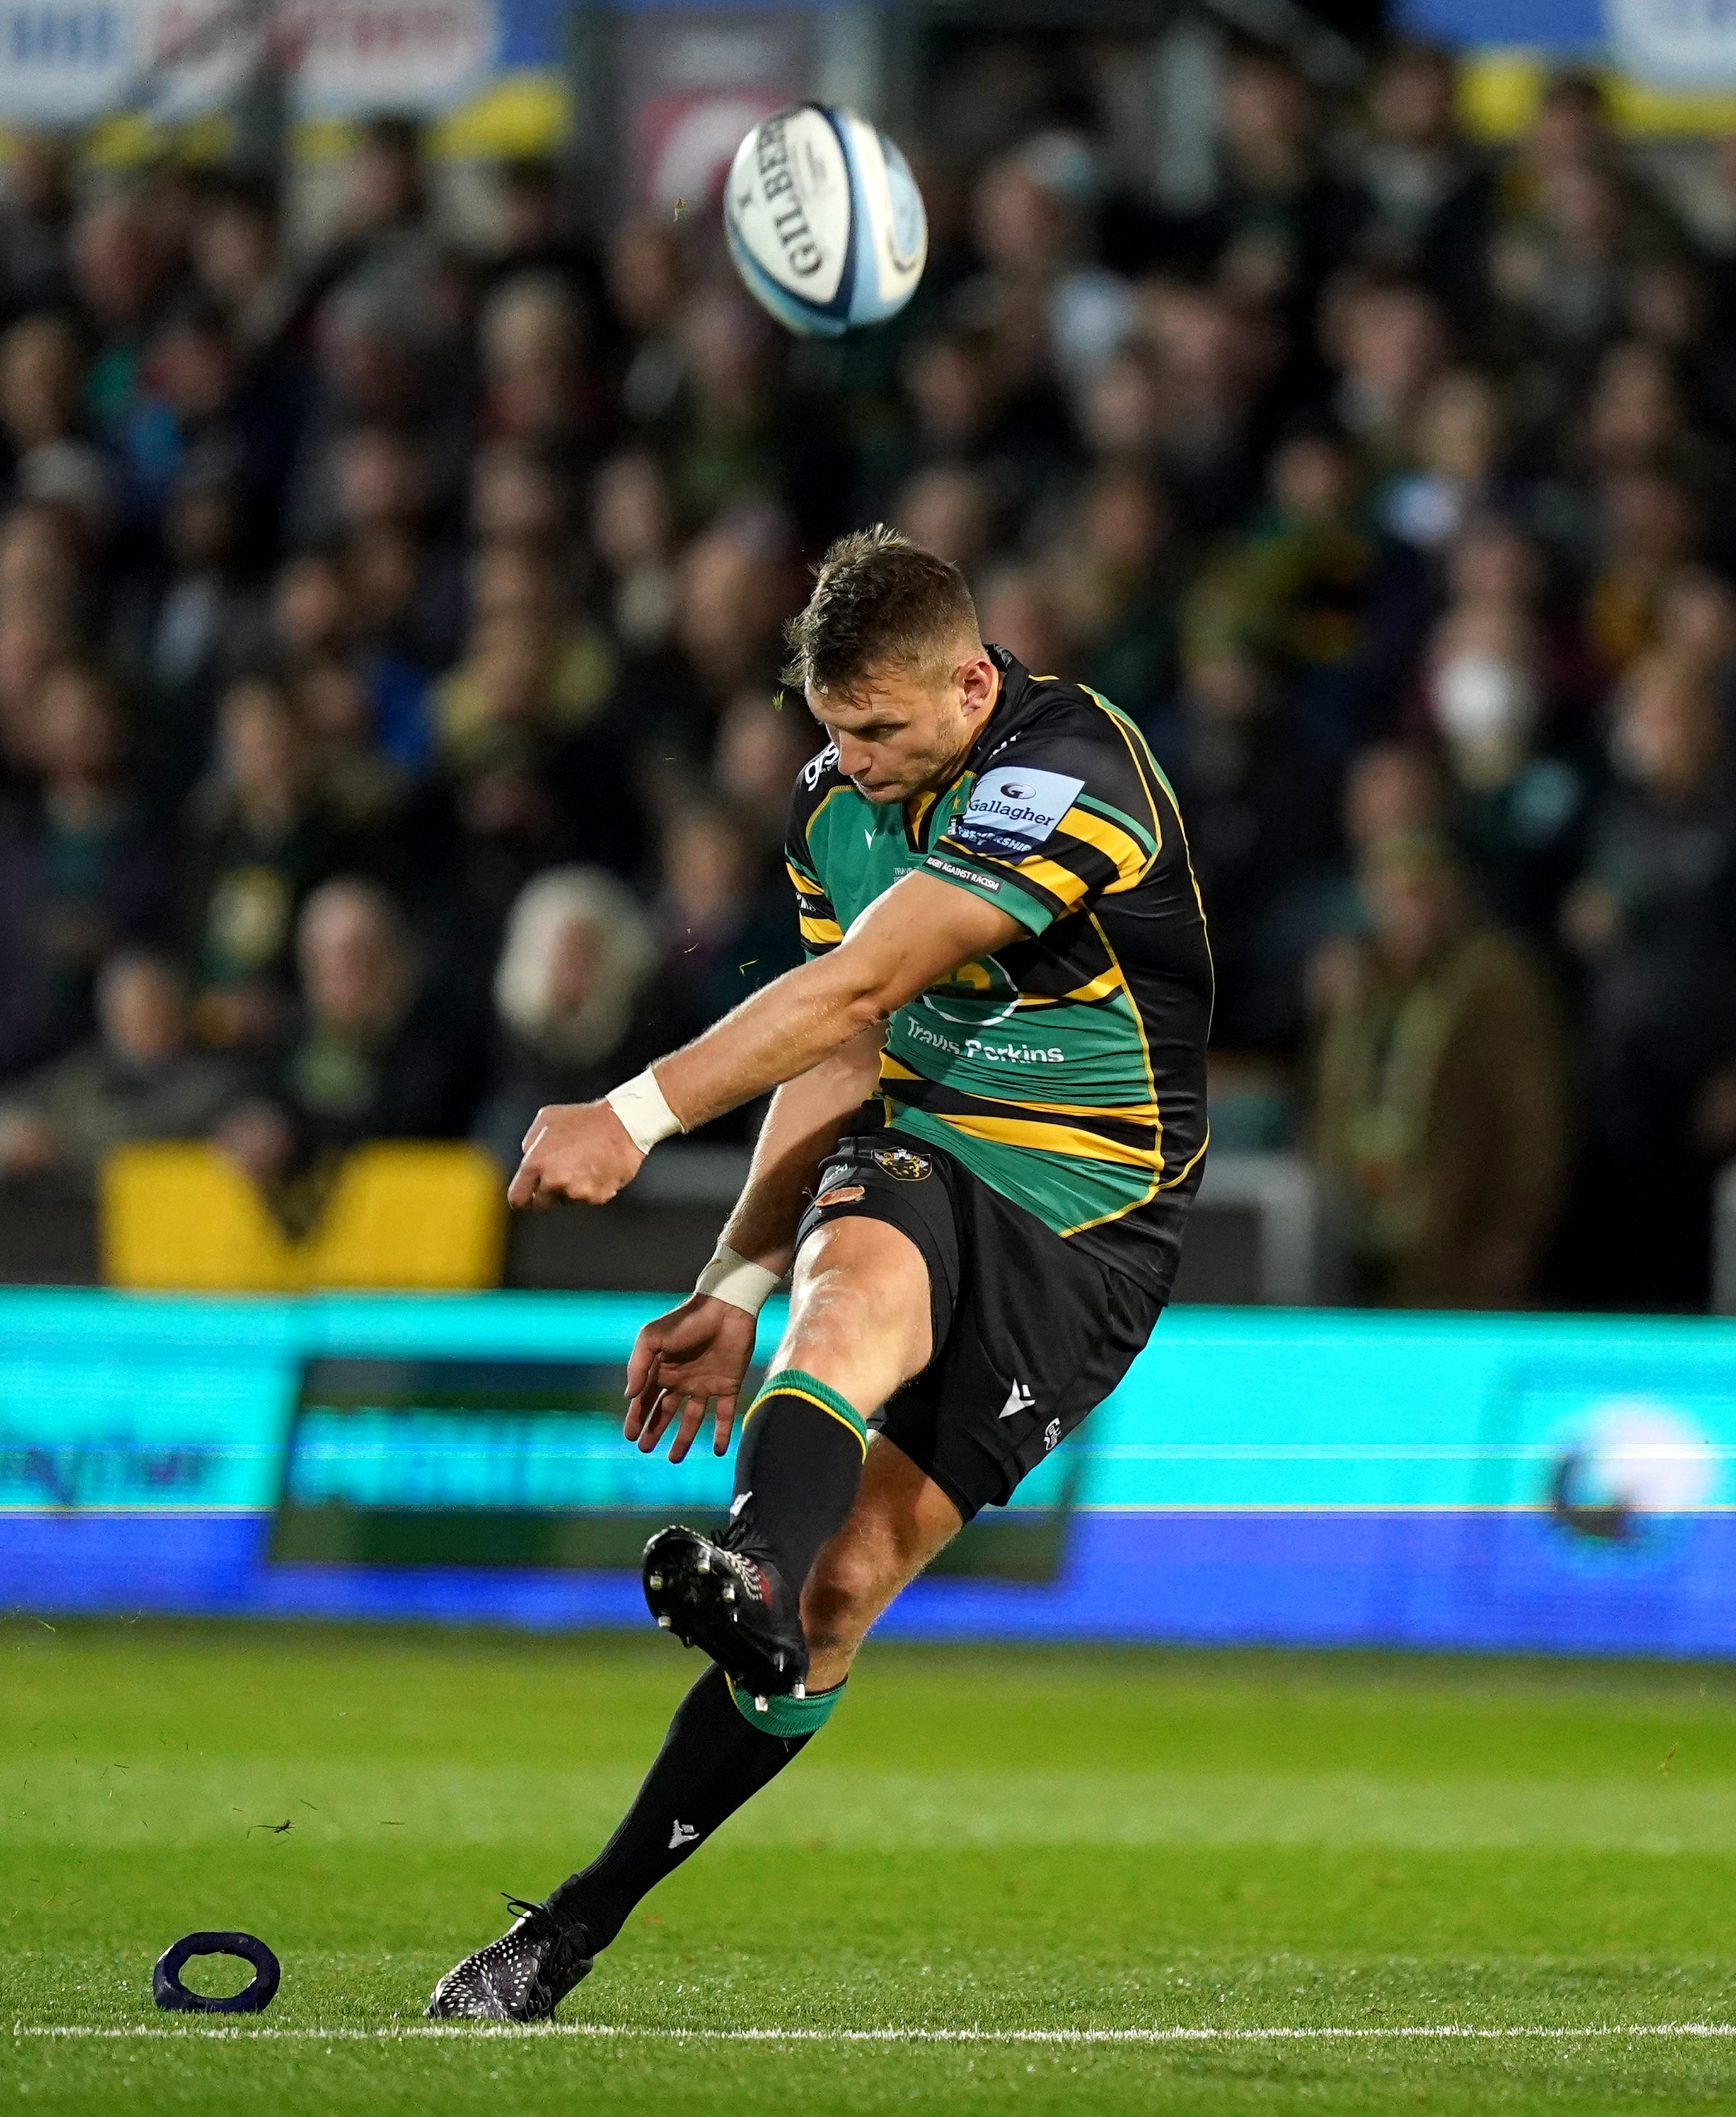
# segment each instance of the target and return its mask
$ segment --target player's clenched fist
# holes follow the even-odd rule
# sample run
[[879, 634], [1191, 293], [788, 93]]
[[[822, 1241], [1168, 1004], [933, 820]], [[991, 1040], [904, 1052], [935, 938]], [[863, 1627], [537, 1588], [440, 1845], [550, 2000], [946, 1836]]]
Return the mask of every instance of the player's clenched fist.
[[560, 1197], [591, 1204], [606, 1203], [633, 1179], [645, 1160], [609, 1102], [548, 1106], [540, 1109], [523, 1140], [523, 1158], [508, 1191], [509, 1201], [513, 1206], [546, 1208]]

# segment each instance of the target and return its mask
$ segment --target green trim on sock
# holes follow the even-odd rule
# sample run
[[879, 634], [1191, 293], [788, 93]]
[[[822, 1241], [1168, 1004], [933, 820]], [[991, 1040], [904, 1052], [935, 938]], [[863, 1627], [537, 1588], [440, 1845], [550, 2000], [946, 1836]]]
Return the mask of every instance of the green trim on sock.
[[865, 1450], [868, 1432], [860, 1414], [840, 1393], [805, 1371], [791, 1368], [780, 1370], [767, 1378], [748, 1409], [748, 1418], [773, 1394], [789, 1393], [808, 1400], [850, 1426]]
[[732, 1677], [730, 1685], [731, 1696], [738, 1709], [751, 1726], [763, 1733], [785, 1737], [809, 1735], [824, 1726], [840, 1698], [848, 1680], [830, 1690], [798, 1699], [790, 1695], [768, 1696], [764, 1713], [757, 1709], [753, 1695], [741, 1688]]

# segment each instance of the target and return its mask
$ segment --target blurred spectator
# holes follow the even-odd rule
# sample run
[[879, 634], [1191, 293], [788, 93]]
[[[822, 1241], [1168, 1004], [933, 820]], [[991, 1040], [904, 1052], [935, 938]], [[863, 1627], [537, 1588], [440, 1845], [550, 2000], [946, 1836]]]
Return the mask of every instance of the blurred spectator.
[[959, 566], [969, 579], [976, 574], [994, 544], [998, 517], [992, 488], [983, 471], [963, 464], [936, 464], [914, 473], [895, 496], [891, 511], [891, 522], [916, 542]]
[[1036, 565], [1009, 563], [998, 569], [984, 583], [979, 602], [980, 623], [986, 641], [1006, 646], [1036, 675], [1056, 673], [1065, 656], [1066, 645], [1060, 603], [1045, 570]]
[[1327, 1006], [1315, 1072], [1313, 1136], [1318, 1161], [1342, 1187], [1352, 1211], [1355, 1252], [1370, 1297], [1400, 1307], [1522, 1307], [1536, 1296], [1540, 1262], [1562, 1205], [1568, 1145], [1567, 1076], [1554, 1000], [1538, 969], [1521, 948], [1474, 917], [1463, 874], [1438, 839], [1385, 840], [1365, 856], [1362, 883], [1370, 930], [1365, 948]]
[[1222, 90], [1222, 171], [1218, 200], [1192, 233], [1192, 248], [1227, 291], [1243, 300], [1277, 303], [1302, 316], [1327, 272], [1348, 255], [1361, 216], [1356, 195], [1328, 171], [1321, 150], [1320, 116], [1314, 90], [1287, 54], [1250, 46], [1232, 55]]
[[83, 630], [86, 585], [82, 570], [83, 550], [74, 523], [66, 511], [50, 503], [16, 505], [0, 519], [0, 623], [17, 620], [34, 623], [48, 634], [63, 651], [71, 648]]
[[1619, 671], [1652, 639], [1665, 586], [1680, 566], [1697, 555], [1700, 528], [1699, 512], [1682, 482], [1651, 468], [1636, 468], [1611, 473], [1599, 492], [1599, 548], [1584, 619], [1591, 643], [1610, 670]]
[[1490, 171], [1465, 140], [1457, 122], [1456, 66], [1450, 54], [1426, 46], [1402, 44], [1386, 54], [1370, 85], [1367, 99], [1370, 136], [1361, 155], [1359, 175], [1370, 224], [1363, 232], [1363, 247], [1378, 265], [1416, 270], [1457, 311], [1477, 311], [1483, 295], [1488, 225], [1492, 207]]
[[[1577, 734], [1552, 707], [1546, 636], [1531, 606], [1523, 567], [1531, 555], [1522, 539], [1496, 544], [1492, 529], [1482, 547], [1467, 539], [1457, 575], [1463, 595], [1435, 626], [1425, 657], [1425, 690], [1430, 723], [1441, 746], [1453, 791], [1452, 826], [1456, 842], [1473, 862], [1485, 906], [1502, 924], [1523, 929], [1546, 943], [1553, 938], [1557, 906], [1581, 857], [1590, 774]], [[1499, 568], [1503, 557], [1513, 561], [1512, 577], [1503, 580]]]
[[636, 450], [613, 457], [599, 469], [594, 487], [591, 537], [611, 584], [610, 613], [615, 631], [629, 653], [642, 657], [659, 653], [667, 644], [676, 602], [676, 524], [671, 497], [660, 464], [650, 453]]
[[840, 522], [840, 496], [848, 486], [848, 473], [824, 413], [804, 403], [789, 378], [786, 348], [766, 314], [734, 285], [718, 283], [697, 289], [683, 304], [675, 327], [679, 379], [660, 416], [642, 423], [657, 450], [679, 510], [695, 523], [715, 523], [730, 511], [757, 503], [790, 512], [810, 542], [821, 543]]
[[33, 785], [36, 774], [36, 709], [42, 685], [49, 671], [71, 652], [71, 640], [67, 630], [21, 614], [0, 616], [0, 790], [16, 792]]
[[192, 265], [200, 292], [224, 314], [236, 344], [251, 358], [276, 346], [293, 315], [297, 294], [283, 254], [277, 201], [269, 187], [238, 178], [227, 178], [213, 185], [192, 235]]
[[254, 676], [233, 683], [220, 701], [214, 770], [191, 796], [187, 813], [183, 919], [186, 945], [199, 979], [200, 1032], [214, 1045], [258, 1047], [278, 1032], [292, 992], [292, 938], [301, 906], [310, 892], [349, 860], [350, 842], [334, 806], [319, 786], [309, 736], [288, 695], [275, 681]]
[[1217, 990], [1213, 1017], [1218, 1041], [1226, 1049], [1283, 1049], [1296, 1035], [1302, 963], [1315, 933], [1315, 905], [1335, 851], [1331, 779], [1282, 710], [1282, 694], [1273, 668], [1253, 653], [1228, 648], [1188, 663], [1177, 713], [1152, 729], [1158, 759], [1172, 778], [1186, 823], [1190, 855], [1204, 902], [1209, 902]]
[[1132, 465], [1103, 467], [1085, 482], [1050, 557], [1066, 639], [1066, 666], [1144, 725], [1170, 701], [1177, 680], [1177, 650], [1175, 607], [1181, 583], [1173, 519], [1167, 496], [1150, 473]]
[[1201, 533], [1223, 532], [1241, 521], [1259, 498], [1259, 454], [1285, 355], [1286, 339], [1270, 310], [1223, 291], [1159, 281], [1143, 289], [1144, 346], [1126, 348], [1104, 364], [1080, 410], [1085, 439], [1095, 455], [1157, 466], [1174, 497], [1184, 526]]
[[488, 298], [481, 316], [479, 338], [484, 395], [480, 413], [485, 431], [564, 454], [574, 461], [596, 451], [605, 415], [601, 378], [591, 371], [584, 306], [569, 281], [552, 272], [526, 272], [505, 279]]
[[186, 982], [177, 963], [160, 955], [134, 952], [113, 955], [103, 966], [94, 985], [99, 1037], [12, 1087], [0, 1106], [0, 1170], [8, 1178], [48, 1176], [61, 1184], [89, 1193], [112, 1149], [130, 1141], [202, 1138], [237, 1092], [240, 1077], [228, 1063], [191, 1045]]
[[[507, 440], [490, 443], [479, 450], [473, 461], [470, 487], [470, 514], [472, 532], [481, 542], [524, 542], [556, 546], [571, 532], [570, 482], [552, 456], [532, 443]], [[603, 478], [598, 477], [597, 490], [601, 496]]]
[[989, 165], [977, 184], [974, 215], [977, 248], [987, 269], [983, 278], [962, 291], [960, 304], [992, 328], [1002, 373], [1016, 388], [1052, 371], [1068, 388], [1079, 389], [1133, 329], [1133, 301], [1126, 281], [1094, 261], [1093, 219], [1104, 181], [1086, 139], [1076, 133], [1053, 131], [1042, 133]]
[[[354, 667], [340, 659], [308, 662], [297, 675], [292, 693], [297, 716], [310, 740], [314, 781], [346, 830], [372, 833], [379, 865], [382, 836], [392, 833], [406, 806], [408, 792], [408, 774], [376, 741], [373, 699]], [[389, 854], [383, 865], [395, 865]]]
[[606, 311], [601, 261], [593, 246], [575, 231], [561, 172], [553, 162], [523, 159], [509, 164], [498, 173], [490, 264], [497, 281], [529, 273], [550, 274], [564, 282], [578, 298], [587, 326], [595, 330]]
[[399, 911], [388, 896], [372, 882], [343, 875], [325, 883], [309, 896], [296, 922], [295, 952], [302, 1001], [300, 1019], [269, 1067], [261, 1093], [228, 1114], [219, 1128], [219, 1140], [268, 1191], [311, 1171], [316, 1189], [333, 1157], [371, 1138], [448, 1138], [464, 1132], [480, 1086], [479, 1044], [467, 1015], [438, 990]]
[[782, 620], [790, 606], [791, 579], [781, 518], [757, 510], [715, 525], [688, 543], [677, 571], [670, 647], [663, 653], [633, 657], [624, 666], [616, 711], [626, 739], [652, 764], [652, 778], [665, 786], [675, 783], [665, 767], [694, 763], [709, 749], [717, 719], [730, 699], [745, 686], [775, 685], [780, 667]]
[[661, 845], [666, 980], [676, 1036], [686, 1040], [801, 959], [786, 914], [787, 881], [764, 858], [750, 831], [720, 805], [697, 805], [670, 812]]
[[68, 236], [73, 210], [71, 141], [57, 132], [12, 127], [10, 147], [0, 198], [0, 284], [8, 304], [23, 314], [62, 308], [69, 301]]
[[[564, 159], [436, 168], [418, 123], [389, 114], [358, 125], [347, 159], [311, 182], [159, 158], [95, 171], [69, 140], [15, 129], [0, 196], [0, 1077], [14, 1077], [89, 1038], [90, 975], [115, 950], [157, 940], [173, 903], [201, 1035], [271, 1072], [309, 1029], [291, 937], [306, 897], [339, 872], [396, 890], [412, 1017], [474, 1045], [519, 906], [550, 869], [601, 869], [657, 925], [660, 957], [633, 1016], [690, 1035], [791, 958], [776, 846], [790, 776], [819, 739], [780, 685], [781, 628], [831, 533], [891, 519], [966, 569], [986, 630], [1036, 668], [1087, 680], [1140, 721], [1179, 786], [1219, 964], [1212, 1091], [1219, 1139], [1280, 1144], [1310, 1012], [1379, 990], [1386, 1024], [1461, 1019], [1458, 971], [1524, 939], [1564, 969], [1580, 1056], [1600, 1086], [1579, 1178], [1586, 1197], [1639, 1137], [1633, 1239], [1559, 1248], [1550, 1289], [1564, 1299], [1697, 1298], [1711, 1169], [1736, 1147], [1736, 948], [1725, 874], [1736, 856], [1736, 150], [1715, 141], [1637, 145], [1590, 74], [1558, 74], [1512, 145], [1467, 141], [1450, 58], [1408, 42], [1383, 47], [1356, 91], [1329, 90], [1287, 53], [1227, 37], [1195, 189], [1139, 135], [1130, 72], [1069, 31], [1041, 52], [964, 26], [935, 127], [900, 121], [928, 205], [931, 258], [919, 296], [893, 324], [827, 345], [792, 339], [750, 304], [728, 266], [710, 202], [597, 221]], [[1414, 975], [1369, 866], [1383, 841], [1421, 834], [1454, 848], [1409, 888], [1446, 939]], [[254, 1115], [300, 1173], [279, 1201], [318, 1202], [322, 1145], [374, 1120], [306, 1118], [283, 1081]], [[495, 1087], [563, 1063], [558, 1027], [502, 1050]], [[1516, 1280], [1467, 1243], [1449, 1298]], [[368, 1064], [395, 1069], [402, 1048], [383, 1003]], [[1411, 1284], [1380, 1234], [1370, 1283]], [[1457, 1108], [1457, 1045], [1436, 1085]]]
[[30, 737], [36, 787], [0, 825], [0, 917], [18, 954], [6, 1009], [14, 1016], [10, 1035], [0, 1031], [0, 1046], [27, 1053], [33, 1041], [60, 1044], [86, 1026], [91, 979], [100, 960], [120, 943], [158, 939], [169, 917], [173, 890], [168, 849], [140, 800], [131, 767], [128, 731], [113, 685], [95, 668], [70, 662], [49, 671], [35, 692]]
[[1356, 472], [1345, 445], [1328, 431], [1304, 431], [1282, 443], [1271, 461], [1269, 505], [1248, 534], [1226, 547], [1195, 582], [1184, 611], [1185, 652], [1195, 664], [1250, 656], [1282, 672], [1289, 698], [1288, 717], [1325, 762], [1341, 764], [1367, 728], [1376, 639], [1377, 551], [1356, 519]]
[[1371, 280], [1345, 288], [1334, 303], [1328, 347], [1341, 372], [1333, 407], [1338, 422], [1357, 445], [1365, 475], [1411, 468], [1416, 459], [1418, 415], [1444, 369], [1448, 348], [1444, 319], [1435, 298], [1425, 288], [1411, 282]]
[[1585, 966], [1590, 1168], [1620, 1188], [1621, 1213], [1601, 1219], [1595, 1256], [1586, 1264], [1595, 1291], [1611, 1303], [1682, 1307], [1704, 1303], [1707, 1279], [1711, 1146], [1728, 1153], [1736, 1139], [1696, 1137], [1697, 1103], [1708, 1081], [1727, 1070], [1736, 1049], [1736, 957], [1731, 942], [1736, 906], [1736, 796], [1728, 740], [1704, 666], [1653, 654], [1632, 663], [1619, 693], [1609, 740], [1614, 778], [1593, 809], [1584, 872], [1563, 905], [1563, 936]]
[[618, 384], [623, 408], [634, 423], [648, 427], [669, 411], [680, 383], [684, 367], [676, 334], [688, 276], [679, 240], [670, 222], [661, 215], [627, 221], [615, 233], [607, 261], [608, 288], [619, 333], [617, 356]]
[[136, 404], [139, 367], [147, 334], [165, 292], [168, 265], [158, 230], [138, 200], [123, 194], [91, 206], [81, 215], [71, 235], [71, 265], [76, 294], [87, 330], [96, 349], [86, 384], [86, 404], [100, 428], [111, 435], [121, 434]]
[[894, 505], [894, 496], [909, 478], [923, 469], [943, 465], [971, 469], [983, 479], [997, 520], [1034, 506], [1071, 466], [1076, 451], [1068, 414], [1057, 390], [1039, 376], [1019, 387], [1000, 370], [993, 335], [973, 322], [918, 341], [903, 362], [905, 414], [898, 427], [872, 435], [859, 453], [856, 514], [867, 519], [886, 516]]
[[787, 690], [774, 694], [752, 687], [738, 693], [724, 711], [710, 763], [712, 782], [742, 823], [755, 830], [762, 844], [781, 860], [790, 793], [795, 776], [819, 746], [821, 736], [799, 694]]
[[1418, 403], [1411, 431], [1411, 460], [1389, 481], [1376, 502], [1382, 525], [1394, 535], [1426, 550], [1435, 551], [1457, 534], [1476, 513], [1499, 507], [1503, 496], [1503, 459], [1507, 440], [1505, 406], [1497, 385], [1480, 371], [1462, 369], [1439, 375]]
[[363, 292], [408, 314], [415, 311], [433, 261], [436, 238], [427, 216], [428, 182], [421, 127], [408, 118], [384, 113], [361, 127], [344, 173], [344, 190], [320, 275], [325, 285], [339, 293]]
[[259, 645], [263, 613], [242, 568], [245, 533], [242, 499], [221, 463], [203, 465], [195, 461], [180, 474], [163, 514], [161, 563], [137, 570], [116, 595], [109, 618], [109, 642], [143, 702], [145, 771], [160, 801], [177, 805], [206, 767], [218, 691], [240, 661]]
[[7, 454], [4, 488], [21, 500], [62, 501], [81, 515], [90, 533], [99, 535], [108, 526], [110, 497], [108, 473], [99, 452], [82, 431], [81, 408], [85, 365], [76, 334], [64, 318], [38, 314], [14, 325], [0, 339], [0, 424]]
[[667, 1049], [670, 1030], [649, 989], [660, 960], [655, 929], [647, 914], [619, 882], [600, 869], [569, 866], [546, 870], [522, 892], [509, 918], [493, 989], [500, 1035], [491, 1087], [477, 1120], [475, 1136], [509, 1172], [517, 1167], [527, 1131], [538, 1109], [550, 1103], [592, 1100]]

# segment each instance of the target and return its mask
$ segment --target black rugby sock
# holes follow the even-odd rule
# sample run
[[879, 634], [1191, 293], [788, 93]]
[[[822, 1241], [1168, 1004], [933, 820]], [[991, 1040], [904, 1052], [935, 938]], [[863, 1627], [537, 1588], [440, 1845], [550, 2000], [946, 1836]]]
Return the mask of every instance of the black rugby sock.
[[739, 1441], [728, 1542], [733, 1548], [769, 1557], [791, 1591], [798, 1597], [820, 1550], [842, 1524], [855, 1498], [866, 1451], [866, 1431], [859, 1414], [836, 1391], [800, 1369], [785, 1368], [769, 1377], [747, 1413]]
[[[592, 1952], [610, 1944], [638, 1903], [665, 1876], [674, 1870], [733, 1813], [766, 1785], [804, 1747], [812, 1733], [776, 1734], [750, 1723], [732, 1697], [729, 1679], [715, 1663], [701, 1677], [677, 1709], [661, 1749], [626, 1817], [595, 1861], [556, 1888], [546, 1900], [548, 1908], [564, 1923], [582, 1926]], [[811, 1701], [822, 1720], [843, 1690], [842, 1685]]]

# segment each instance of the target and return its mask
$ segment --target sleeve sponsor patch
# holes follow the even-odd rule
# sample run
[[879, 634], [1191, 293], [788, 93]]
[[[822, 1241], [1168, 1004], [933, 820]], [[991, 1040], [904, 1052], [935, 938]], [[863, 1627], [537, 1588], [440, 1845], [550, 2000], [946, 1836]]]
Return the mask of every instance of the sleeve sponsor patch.
[[977, 782], [968, 806], [946, 834], [960, 846], [993, 858], [1016, 860], [1031, 853], [1044, 843], [1084, 787], [1083, 779], [1043, 770], [1021, 768], [1015, 764], [996, 768]]

